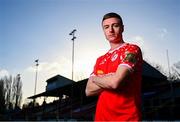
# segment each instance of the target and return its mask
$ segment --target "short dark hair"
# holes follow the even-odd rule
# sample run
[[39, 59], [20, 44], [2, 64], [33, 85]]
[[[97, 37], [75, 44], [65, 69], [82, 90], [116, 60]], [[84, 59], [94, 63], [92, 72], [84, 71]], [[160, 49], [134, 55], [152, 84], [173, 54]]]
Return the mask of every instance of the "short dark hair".
[[107, 19], [110, 18], [118, 18], [120, 20], [120, 24], [123, 25], [123, 22], [121, 16], [119, 14], [112, 12], [110, 13], [108, 13], [103, 16], [102, 22]]

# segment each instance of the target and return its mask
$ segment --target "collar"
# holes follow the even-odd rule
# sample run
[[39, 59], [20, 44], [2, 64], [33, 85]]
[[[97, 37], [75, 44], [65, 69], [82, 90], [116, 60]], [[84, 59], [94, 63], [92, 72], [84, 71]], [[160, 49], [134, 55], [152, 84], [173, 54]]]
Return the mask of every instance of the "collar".
[[129, 44], [128, 43], [125, 43], [121, 44], [121, 45], [117, 47], [112, 50], [109, 50], [108, 53], [111, 53], [115, 51], [116, 50], [118, 50], [125, 45]]

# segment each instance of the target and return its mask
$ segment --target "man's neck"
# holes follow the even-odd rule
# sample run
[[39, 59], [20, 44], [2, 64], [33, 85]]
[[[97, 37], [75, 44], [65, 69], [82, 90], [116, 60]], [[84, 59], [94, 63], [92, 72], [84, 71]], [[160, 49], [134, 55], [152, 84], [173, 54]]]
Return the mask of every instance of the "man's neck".
[[118, 47], [124, 43], [123, 39], [121, 42], [115, 43], [110, 43], [110, 45], [111, 49], [109, 50], [112, 50]]

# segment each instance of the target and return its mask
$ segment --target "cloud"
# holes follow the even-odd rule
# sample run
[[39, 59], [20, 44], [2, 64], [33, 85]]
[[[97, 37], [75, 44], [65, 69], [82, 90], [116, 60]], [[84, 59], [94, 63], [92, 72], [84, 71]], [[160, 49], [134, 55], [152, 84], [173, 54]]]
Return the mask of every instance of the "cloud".
[[[70, 79], [71, 79], [72, 69], [72, 65], [71, 60], [65, 57], [60, 57], [51, 62], [43, 62], [39, 61], [38, 72], [37, 85], [36, 94], [38, 94], [45, 91], [46, 85], [46, 80], [58, 74]], [[89, 77], [93, 67], [95, 59], [94, 59], [92, 64], [91, 62], [92, 56], [83, 57], [85, 56], [82, 54], [80, 55], [82, 56], [81, 58], [76, 55], [76, 59], [74, 63], [74, 80], [76, 81], [84, 79], [88, 77]], [[31, 96], [34, 95], [35, 80], [36, 66], [34, 65], [35, 66], [30, 66], [25, 69], [22, 74], [23, 90], [24, 102], [28, 101], [27, 100], [26, 98]], [[87, 53], [86, 54], [87, 56]]]
[[134, 37], [136, 41], [142, 41], [140, 42], [144, 41], [143, 37], [141, 36], [136, 36]]
[[127, 39], [131, 41], [129, 42], [137, 45], [141, 48], [142, 54], [144, 59], [148, 58], [152, 50], [151, 51], [151, 46], [152, 46], [150, 42], [150, 40], [149, 42], [146, 38], [145, 40], [144, 37], [139, 35], [135, 35], [137, 36], [134, 36], [129, 39]]
[[132, 41], [130, 42], [137, 45], [141, 47], [142, 48], [144, 48], [144, 43], [145, 45], [144, 38], [141, 36], [137, 35], [137, 36], [132, 37], [129, 39], [128, 40]]
[[4, 77], [5, 76], [9, 76], [9, 72], [8, 71], [4, 69], [0, 69], [0, 78]]
[[[52, 77], [59, 74], [60, 75], [65, 76], [63, 77], [71, 78], [71, 64], [69, 60], [66, 58], [62, 57], [52, 62], [39, 62], [38, 70], [37, 85], [36, 94], [38, 94], [45, 91], [46, 85], [46, 80], [47, 80]], [[30, 66], [25, 69], [22, 74], [23, 89], [25, 101], [27, 97], [34, 95], [35, 77], [36, 70], [36, 66], [34, 65], [35, 66]]]
[[160, 30], [159, 28], [158, 35], [159, 37], [163, 39], [167, 34], [168, 32], [166, 28], [161, 28]]
[[[44, 74], [48, 74], [48, 75], [52, 74], [56, 75], [54, 74], [60, 74], [68, 76], [69, 73], [71, 68], [71, 64], [69, 60], [65, 58], [60, 58], [59, 60], [51, 62], [39, 62], [38, 68], [38, 72], [40, 75], [40, 73]], [[25, 71], [31, 73], [35, 73], [36, 71], [36, 67], [35, 65], [33, 66], [27, 67]]]

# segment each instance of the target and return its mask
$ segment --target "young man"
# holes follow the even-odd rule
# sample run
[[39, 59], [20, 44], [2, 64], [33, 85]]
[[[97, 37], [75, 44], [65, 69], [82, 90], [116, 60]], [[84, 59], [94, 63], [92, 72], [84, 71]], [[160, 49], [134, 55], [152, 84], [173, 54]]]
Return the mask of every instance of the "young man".
[[109, 13], [103, 16], [102, 25], [105, 36], [108, 41], [110, 45], [110, 50], [104, 55], [98, 58], [94, 67], [94, 70], [89, 78], [88, 83], [87, 81], [86, 92], [85, 90], [87, 96], [99, 95], [97, 104], [96, 109], [95, 121], [137, 121], [141, 120], [141, 85], [142, 63], [142, 56], [140, 48], [137, 46], [132, 44], [126, 43], [123, 40], [122, 34], [124, 30], [122, 19], [118, 14], [114, 13]]

